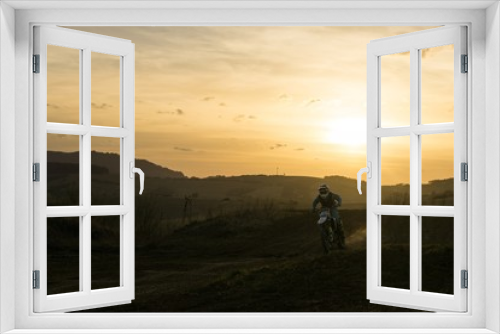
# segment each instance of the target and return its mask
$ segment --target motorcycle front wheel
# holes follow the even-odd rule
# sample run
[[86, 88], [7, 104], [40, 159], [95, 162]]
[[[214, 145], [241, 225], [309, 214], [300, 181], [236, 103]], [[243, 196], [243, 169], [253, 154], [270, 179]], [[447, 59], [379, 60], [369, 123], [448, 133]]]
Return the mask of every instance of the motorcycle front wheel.
[[334, 242], [333, 233], [332, 229], [329, 223], [325, 223], [319, 226], [321, 235], [321, 239], [323, 248], [325, 254], [330, 254], [333, 249]]

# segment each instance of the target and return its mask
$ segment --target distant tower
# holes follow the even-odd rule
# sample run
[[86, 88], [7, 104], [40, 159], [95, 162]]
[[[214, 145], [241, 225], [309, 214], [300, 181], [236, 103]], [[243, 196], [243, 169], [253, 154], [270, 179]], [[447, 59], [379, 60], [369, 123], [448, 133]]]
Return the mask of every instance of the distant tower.
[[192, 202], [193, 196], [189, 195], [185, 195], [185, 199], [183, 213], [183, 217], [182, 222], [184, 223], [186, 219], [187, 217], [188, 219], [188, 223], [191, 223], [192, 213]]

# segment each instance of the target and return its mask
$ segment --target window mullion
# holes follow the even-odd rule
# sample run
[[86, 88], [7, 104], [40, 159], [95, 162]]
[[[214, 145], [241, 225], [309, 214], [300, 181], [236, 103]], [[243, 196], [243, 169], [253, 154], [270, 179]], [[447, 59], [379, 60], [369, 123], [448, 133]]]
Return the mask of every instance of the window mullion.
[[[85, 252], [84, 243], [84, 217], [79, 217], [79, 291], [84, 291], [85, 288], [84, 283], [84, 256]], [[79, 126], [83, 124], [84, 115], [83, 100], [84, 96], [83, 92], [84, 84], [83, 75], [84, 65], [83, 67], [84, 57], [83, 50], [79, 50]], [[79, 139], [79, 164], [80, 162], [79, 171], [79, 205], [84, 207], [84, 176], [84, 171], [82, 167], [82, 163], [84, 158], [84, 151], [83, 138], [80, 134]], [[49, 124], [46, 126], [49, 127]]]
[[420, 195], [421, 191], [420, 178], [420, 136], [413, 131], [419, 125], [420, 89], [420, 71], [419, 50], [414, 48], [410, 50], [410, 126], [411, 130], [410, 135], [410, 227], [410, 289], [412, 293], [417, 292], [420, 284], [420, 266], [421, 252], [419, 240], [419, 225], [420, 217], [412, 211], [420, 204]]
[[[83, 126], [89, 128], [91, 125], [91, 50], [87, 48], [82, 52], [81, 89], [82, 94], [81, 101], [82, 110], [81, 113]], [[81, 274], [80, 279], [83, 280], [83, 291], [90, 293], [91, 289], [91, 216], [89, 211], [82, 219], [83, 229], [81, 246], [82, 260], [80, 264], [81, 268]], [[82, 137], [82, 142], [81, 155], [82, 153], [81, 166], [82, 171], [81, 178], [83, 199], [82, 200], [83, 206], [90, 209], [91, 203], [91, 136], [90, 132], [86, 132]]]

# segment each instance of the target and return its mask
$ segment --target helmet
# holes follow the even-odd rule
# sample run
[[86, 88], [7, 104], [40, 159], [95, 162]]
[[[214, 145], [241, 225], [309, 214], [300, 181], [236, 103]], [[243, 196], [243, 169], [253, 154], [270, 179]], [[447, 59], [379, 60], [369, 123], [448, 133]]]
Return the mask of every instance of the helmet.
[[322, 184], [318, 189], [318, 190], [321, 195], [325, 195], [329, 193], [329, 189], [327, 185], [326, 184]]

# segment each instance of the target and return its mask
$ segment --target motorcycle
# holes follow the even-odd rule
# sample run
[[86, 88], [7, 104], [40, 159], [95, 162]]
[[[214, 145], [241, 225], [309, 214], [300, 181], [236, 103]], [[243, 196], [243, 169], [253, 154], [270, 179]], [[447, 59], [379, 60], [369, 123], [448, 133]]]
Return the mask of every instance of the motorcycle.
[[345, 249], [345, 237], [343, 229], [343, 224], [341, 218], [335, 219], [337, 218], [332, 217], [331, 212], [328, 208], [322, 208], [319, 213], [319, 219], [317, 222], [318, 228], [319, 226], [322, 242], [323, 248], [326, 254], [328, 254], [333, 250], [335, 243], [339, 249]]

